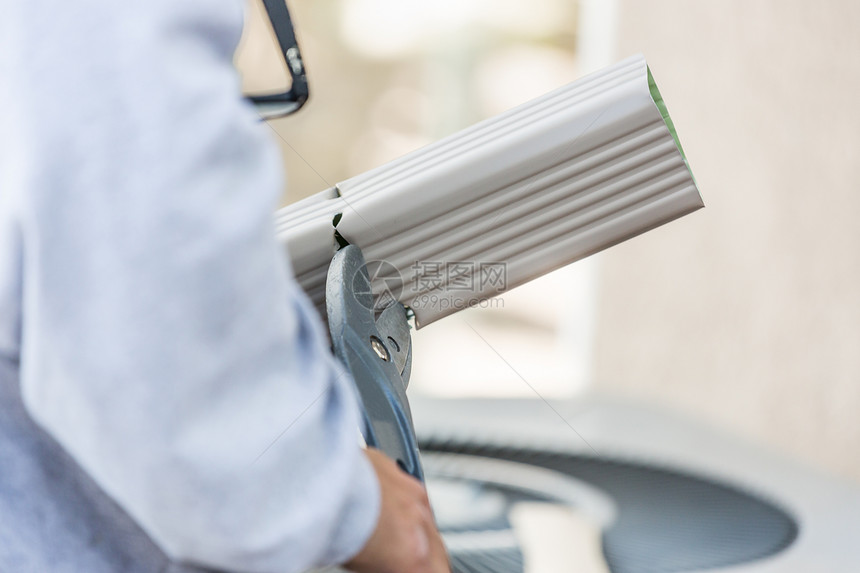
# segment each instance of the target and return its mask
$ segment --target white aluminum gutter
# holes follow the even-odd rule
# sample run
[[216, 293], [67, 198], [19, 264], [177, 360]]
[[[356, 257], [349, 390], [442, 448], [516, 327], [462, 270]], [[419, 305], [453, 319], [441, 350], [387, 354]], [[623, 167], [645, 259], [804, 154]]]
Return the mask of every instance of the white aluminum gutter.
[[371, 266], [373, 290], [380, 305], [394, 297], [413, 310], [419, 327], [703, 207], [703, 203], [643, 56], [635, 56], [344, 182], [326, 191], [282, 209], [276, 214], [278, 233], [291, 257], [297, 279], [319, 308], [324, 308], [325, 278], [335, 246], [333, 220], [341, 237], [361, 247], [367, 261], [385, 261], [389, 265]]

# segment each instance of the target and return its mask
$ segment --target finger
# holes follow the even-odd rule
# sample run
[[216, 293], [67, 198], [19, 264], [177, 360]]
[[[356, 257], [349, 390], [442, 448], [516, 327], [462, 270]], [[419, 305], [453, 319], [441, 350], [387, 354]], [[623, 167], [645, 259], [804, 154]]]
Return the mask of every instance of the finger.
[[414, 536], [413, 545], [416, 557], [418, 557], [419, 561], [429, 561], [435, 548], [432, 539], [432, 532], [427, 529], [426, 525], [419, 523], [414, 526]]
[[431, 509], [430, 509], [429, 505], [422, 504], [418, 506], [418, 511], [420, 515], [421, 520], [425, 527], [429, 528], [433, 532], [438, 534], [435, 519]]
[[434, 530], [434, 534], [430, 541], [431, 547], [431, 551], [432, 573], [450, 573], [450, 563], [448, 554], [441, 536], [439, 533]]

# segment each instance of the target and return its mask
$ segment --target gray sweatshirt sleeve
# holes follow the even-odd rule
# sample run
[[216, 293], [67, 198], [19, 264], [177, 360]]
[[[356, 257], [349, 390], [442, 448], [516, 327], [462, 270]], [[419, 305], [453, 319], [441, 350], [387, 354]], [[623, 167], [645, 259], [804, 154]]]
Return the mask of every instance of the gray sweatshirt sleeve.
[[282, 185], [278, 153], [269, 131], [242, 99], [231, 57], [242, 28], [242, 0], [74, 0], [0, 0], [0, 47], [3, 76], [0, 99], [4, 208], [14, 208], [22, 244], [21, 385], [28, 411], [172, 557], [210, 566], [244, 571], [286, 573], [347, 560], [361, 548], [373, 530], [379, 511], [379, 485], [359, 446], [357, 400], [350, 381], [328, 352], [321, 324], [294, 280], [274, 237], [272, 214]]

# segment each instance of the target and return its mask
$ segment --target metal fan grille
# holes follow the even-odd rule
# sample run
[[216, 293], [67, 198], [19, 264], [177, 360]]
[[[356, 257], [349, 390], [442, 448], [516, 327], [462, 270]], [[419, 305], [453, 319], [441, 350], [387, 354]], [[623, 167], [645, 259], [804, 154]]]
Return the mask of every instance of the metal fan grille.
[[[425, 452], [453, 453], [514, 461], [557, 471], [589, 483], [607, 493], [618, 504], [617, 518], [603, 534], [603, 550], [610, 570], [614, 573], [674, 573], [737, 565], [776, 554], [790, 545], [798, 535], [797, 523], [788, 513], [767, 500], [723, 483], [678, 471], [624, 461], [601, 459], [581, 455], [446, 441], [442, 442], [426, 441], [421, 448]], [[486, 555], [484, 562], [457, 571], [500, 571], [489, 564], [494, 555]]]

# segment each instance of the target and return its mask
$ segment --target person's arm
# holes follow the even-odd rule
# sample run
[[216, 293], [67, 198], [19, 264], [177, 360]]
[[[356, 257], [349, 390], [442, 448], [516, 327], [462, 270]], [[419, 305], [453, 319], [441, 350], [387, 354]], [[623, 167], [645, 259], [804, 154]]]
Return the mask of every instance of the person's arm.
[[282, 184], [278, 153], [267, 129], [241, 99], [231, 58], [241, 30], [242, 0], [148, 0], [144, 2], [3, 0], [4, 81], [15, 86], [2, 106], [4, 138], [15, 154], [15, 181], [23, 240], [22, 392], [30, 412], [172, 557], [220, 568], [283, 573], [348, 560], [366, 544], [377, 522], [381, 498], [375, 472], [358, 445], [358, 410], [350, 382], [328, 353], [318, 320], [294, 281], [273, 236], [272, 215]]

